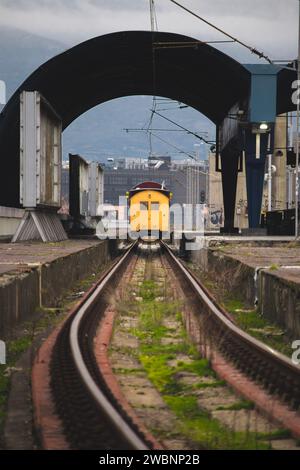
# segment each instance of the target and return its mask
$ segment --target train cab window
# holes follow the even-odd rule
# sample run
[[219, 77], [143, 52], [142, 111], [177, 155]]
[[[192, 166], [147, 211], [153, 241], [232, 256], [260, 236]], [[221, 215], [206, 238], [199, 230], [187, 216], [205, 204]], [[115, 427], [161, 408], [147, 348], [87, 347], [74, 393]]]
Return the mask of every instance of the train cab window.
[[140, 205], [140, 210], [143, 211], [148, 211], [148, 202], [142, 202], [141, 200]]
[[159, 210], [160, 206], [159, 202], [151, 202], [151, 211], [157, 211]]

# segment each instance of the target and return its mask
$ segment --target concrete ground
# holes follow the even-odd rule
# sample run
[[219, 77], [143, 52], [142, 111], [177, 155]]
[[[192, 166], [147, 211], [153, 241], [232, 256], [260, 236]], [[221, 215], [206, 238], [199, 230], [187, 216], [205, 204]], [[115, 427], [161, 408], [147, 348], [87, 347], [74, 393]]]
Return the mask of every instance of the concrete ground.
[[[300, 283], [300, 243], [298, 246], [294, 243], [285, 243], [272, 244], [272, 246], [266, 246], [264, 243], [262, 247], [259, 241], [253, 242], [235, 245], [231, 243], [222, 247], [222, 252], [226, 253], [226, 255], [248, 266], [256, 269], [259, 268], [271, 269], [276, 276], [283, 279], [297, 283]], [[216, 240], [214, 239], [209, 242], [209, 246], [212, 248]]]
[[1, 275], [20, 270], [23, 271], [24, 268], [33, 268], [39, 265], [52, 262], [57, 259], [97, 245], [97, 244], [102, 243], [98, 240], [66, 240], [66, 241], [55, 243], [27, 242], [14, 244], [8, 243], [0, 243], [0, 285], [1, 283]]
[[236, 237], [208, 236], [204, 238], [202, 250], [195, 252], [191, 252], [190, 260], [203, 271], [214, 272], [220, 282], [225, 282], [225, 278], [230, 279], [226, 286], [227, 291], [234, 299], [242, 296], [244, 301], [251, 306], [257, 306], [261, 315], [282, 329], [291, 341], [298, 340], [300, 333], [300, 242], [293, 237]]
[[31, 318], [38, 308], [55, 308], [59, 305], [61, 296], [77, 282], [92, 275], [100, 270], [106, 263], [110, 256], [107, 242], [98, 240], [67, 240], [62, 242], [54, 243], [29, 242], [16, 244], [6, 243], [0, 243], [0, 338], [5, 339], [12, 334], [16, 325]]
[[[273, 273], [279, 278], [299, 284], [300, 284], [300, 241], [296, 242], [294, 236], [259, 236], [223, 235], [213, 233], [206, 233], [201, 242], [203, 248], [220, 250], [229, 257], [243, 264], [255, 269], [268, 269], [272, 268]], [[194, 237], [202, 237], [203, 234], [193, 231], [185, 231], [186, 235], [191, 241]], [[197, 259], [197, 251], [191, 256]], [[180, 232], [175, 232], [175, 237], [180, 236]], [[179, 242], [177, 239], [176, 243], [178, 246]]]
[[[259, 237], [254, 240], [250, 237], [234, 237], [210, 236], [205, 238], [205, 245], [211, 248], [222, 246], [222, 251], [232, 258], [237, 260], [253, 268], [262, 267], [267, 268], [272, 267], [276, 267], [276, 276], [299, 283], [300, 283], [300, 243], [298, 247], [292, 242], [294, 237]], [[4, 274], [15, 274], [26, 271], [31, 268], [35, 268], [43, 264], [49, 263], [66, 256], [89, 248], [95, 246], [101, 242], [97, 240], [69, 240], [57, 243], [50, 243], [30, 242], [14, 244], [4, 243], [0, 243], [0, 285], [5, 281]], [[265, 246], [269, 242], [272, 246]]]

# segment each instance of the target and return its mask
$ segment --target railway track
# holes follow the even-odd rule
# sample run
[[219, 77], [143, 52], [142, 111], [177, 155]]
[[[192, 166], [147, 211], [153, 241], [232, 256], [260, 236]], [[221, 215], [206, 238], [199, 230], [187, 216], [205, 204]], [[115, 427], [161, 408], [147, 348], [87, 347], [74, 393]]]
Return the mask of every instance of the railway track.
[[[65, 436], [72, 449], [134, 449], [143, 450], [151, 448], [151, 444], [120, 405], [109, 388], [97, 363], [94, 352], [94, 338], [102, 316], [109, 304], [111, 292], [115, 290], [135, 253], [138, 242], [131, 245], [124, 254], [99, 281], [83, 300], [66, 322], [58, 337], [54, 348], [50, 365], [51, 373], [51, 386], [57, 412], [63, 424]], [[200, 324], [200, 333], [196, 341], [202, 355], [210, 359], [219, 354], [232, 364], [252, 381], [261, 385], [271, 398], [276, 397], [297, 413], [300, 406], [300, 367], [293, 364], [289, 359], [260, 342], [238, 328], [227, 313], [217, 304], [209, 292], [186, 266], [179, 260], [165, 243], [161, 241], [161, 255], [166, 261], [181, 284], [183, 290]]]
[[111, 391], [107, 389], [105, 381], [97, 365], [93, 350], [93, 341], [97, 327], [108, 304], [109, 292], [115, 288], [134, 253], [136, 243], [134, 243], [97, 284], [93, 290], [79, 306], [61, 331], [56, 343], [51, 363], [52, 388], [54, 395], [57, 411], [62, 421], [67, 439], [73, 449], [123, 449], [146, 450], [148, 446], [143, 437], [135, 427], [126, 414], [115, 400]]
[[199, 339], [199, 345], [202, 353], [212, 359], [215, 350], [251, 380], [263, 387], [270, 396], [276, 398], [298, 414], [300, 409], [300, 366], [293, 363], [290, 359], [251, 336], [236, 326], [226, 311], [219, 306], [213, 297], [196, 276], [179, 260], [165, 243], [161, 242], [162, 247], [177, 276], [185, 286], [184, 291], [195, 297], [194, 302], [197, 313], [201, 312], [199, 319], [203, 333]]

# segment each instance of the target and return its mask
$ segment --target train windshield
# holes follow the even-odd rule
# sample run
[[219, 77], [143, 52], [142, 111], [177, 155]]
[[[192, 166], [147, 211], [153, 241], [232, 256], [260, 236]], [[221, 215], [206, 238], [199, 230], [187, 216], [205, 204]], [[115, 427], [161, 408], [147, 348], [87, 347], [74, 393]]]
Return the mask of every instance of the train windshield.
[[148, 211], [148, 202], [142, 202], [144, 201], [140, 202], [140, 210], [143, 211]]
[[151, 202], [151, 211], [158, 211], [160, 206], [159, 203], [160, 202]]

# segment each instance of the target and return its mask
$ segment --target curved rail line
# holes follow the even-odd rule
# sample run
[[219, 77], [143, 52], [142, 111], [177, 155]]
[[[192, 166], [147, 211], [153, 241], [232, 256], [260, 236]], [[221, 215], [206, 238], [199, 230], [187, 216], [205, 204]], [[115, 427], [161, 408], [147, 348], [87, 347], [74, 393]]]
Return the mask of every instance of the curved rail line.
[[145, 450], [149, 448], [146, 442], [125, 413], [114, 401], [114, 397], [106, 387], [105, 383], [97, 366], [93, 351], [93, 339], [99, 322], [107, 304], [107, 289], [113, 289], [133, 254], [136, 243], [133, 243], [123, 256], [119, 259], [97, 285], [81, 303], [67, 323], [60, 335], [54, 350], [51, 367], [52, 377], [52, 387], [58, 413], [61, 417], [68, 440], [73, 448], [88, 449], [126, 449]]
[[236, 367], [263, 386], [268, 391], [273, 395], [277, 395], [292, 409], [298, 411], [300, 408], [300, 366], [295, 364], [287, 357], [251, 336], [236, 326], [225, 311], [220, 307], [212, 296], [193, 273], [177, 258], [169, 247], [163, 242], [160, 243], [168, 257], [171, 265], [192, 288], [193, 292], [205, 308], [208, 315], [205, 331], [211, 343], [226, 357], [234, 363]]
[[[152, 447], [143, 433], [127, 414], [109, 389], [95, 358], [94, 349], [94, 338], [103, 313], [110, 303], [110, 295], [118, 284], [134, 253], [139, 242], [135, 242], [129, 247], [124, 255], [119, 259], [82, 300], [62, 329], [55, 344], [51, 361], [51, 385], [58, 414], [63, 424], [66, 437], [72, 448], [79, 449], [128, 449], [145, 450]], [[259, 383], [273, 396], [277, 396], [292, 409], [299, 410], [300, 404], [300, 368], [285, 356], [269, 347], [238, 328], [225, 310], [220, 307], [212, 296], [193, 273], [178, 259], [166, 243], [161, 241], [162, 254], [182, 284], [185, 294], [194, 303], [198, 314], [200, 305], [201, 314], [197, 316], [204, 327], [204, 340], [209, 349], [218, 351], [238, 369], [252, 380]]]

